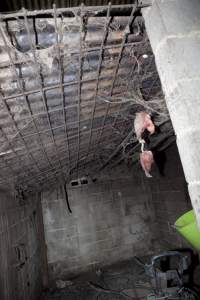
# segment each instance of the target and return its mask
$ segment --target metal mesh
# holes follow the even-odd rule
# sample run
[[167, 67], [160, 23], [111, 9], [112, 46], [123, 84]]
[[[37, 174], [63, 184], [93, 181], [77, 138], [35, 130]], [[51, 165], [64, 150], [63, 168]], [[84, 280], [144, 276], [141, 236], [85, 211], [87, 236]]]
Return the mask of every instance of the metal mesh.
[[30, 189], [41, 188], [56, 182], [63, 182], [77, 176], [94, 172], [106, 165], [133, 135], [133, 120], [135, 112], [144, 108], [156, 114], [158, 123], [168, 120], [168, 116], [163, 98], [159, 77], [155, 66], [154, 57], [146, 33], [143, 20], [137, 4], [127, 5], [123, 16], [123, 10], [109, 4], [108, 6], [96, 7], [91, 8], [83, 5], [75, 8], [57, 9], [54, 4], [53, 9], [39, 11], [28, 11], [24, 8], [19, 12], [5, 15], [1, 15], [0, 30], [0, 82], [1, 86], [0, 101], [0, 163], [1, 169], [0, 184], [8, 183], [12, 185]]

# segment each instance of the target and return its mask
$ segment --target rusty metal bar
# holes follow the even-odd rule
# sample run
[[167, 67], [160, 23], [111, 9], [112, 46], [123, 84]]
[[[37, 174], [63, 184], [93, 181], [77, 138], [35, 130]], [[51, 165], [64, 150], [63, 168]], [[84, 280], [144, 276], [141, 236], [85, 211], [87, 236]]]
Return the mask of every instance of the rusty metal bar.
[[[16, 157], [24, 168], [26, 168], [22, 171], [21, 171], [22, 173], [20, 173], [20, 175], [22, 174], [23, 179], [22, 180], [22, 182], [20, 178], [19, 184], [21, 181], [22, 184], [25, 180], [24, 179], [25, 178], [24, 174], [28, 174], [27, 175], [30, 179], [30, 174], [32, 178], [33, 175], [31, 175], [32, 171], [32, 170], [29, 169], [29, 166], [25, 165], [22, 159], [15, 150], [12, 145], [9, 141], [7, 136], [2, 129], [1, 127], [0, 129], [2, 134], [5, 139], [8, 140], [9, 145], [10, 143], [10, 148], [11, 148]], [[41, 183], [41, 181], [36, 178], [36, 181], [39, 183]], [[28, 171], [25, 169], [28, 168]], [[27, 155], [26, 153], [25, 155]], [[17, 175], [19, 176], [19, 174]], [[15, 178], [14, 176], [13, 178]]]
[[78, 148], [77, 153], [77, 161], [76, 165], [77, 173], [77, 178], [78, 176], [78, 168], [79, 160], [80, 142], [80, 112], [81, 106], [80, 108], [81, 100], [81, 89], [82, 71], [82, 65], [83, 55], [82, 51], [83, 37], [84, 26], [83, 15], [84, 17], [83, 11], [84, 5], [82, 2], [81, 6], [80, 15], [80, 21], [79, 36], [80, 34], [79, 43], [79, 70], [78, 74], [79, 78], [78, 83], [78, 140], [77, 144]]
[[[11, 170], [11, 174], [15, 174], [15, 176], [9, 176], [9, 178], [6, 177], [6, 181], [7, 180], [11, 181], [9, 180], [13, 179], [13, 183], [16, 184], [15, 180], [13, 178], [17, 177], [19, 176], [18, 172], [15, 171], [10, 163], [3, 157], [1, 157], [1, 161], [4, 163], [5, 167], [6, 170], [10, 169]], [[3, 170], [1, 170], [1, 176], [3, 179], [4, 177], [2, 174], [4, 174]], [[24, 182], [24, 179], [23, 180]]]
[[[137, 5], [133, 5], [132, 8], [132, 9], [128, 22], [124, 31], [123, 38], [122, 37], [121, 47], [119, 53], [117, 62], [113, 78], [109, 95], [109, 97], [111, 97], [113, 92], [114, 87], [120, 63], [123, 51], [125, 42], [126, 42], [127, 37], [130, 32], [130, 26], [133, 20], [134, 14], [137, 7]], [[101, 139], [105, 124], [108, 113], [111, 103], [107, 103], [106, 108], [106, 112], [102, 123], [102, 127], [98, 138], [98, 142], [97, 143], [99, 144]]]
[[[28, 100], [24, 94], [23, 91], [23, 86], [20, 79], [16, 69], [15, 69], [9, 47], [8, 46], [7, 42], [4, 36], [4, 34], [1, 23], [0, 24], [0, 32], [6, 48], [10, 60], [11, 66], [12, 69], [16, 76], [17, 81], [19, 89], [22, 91], [22, 94], [26, 103], [30, 114], [33, 122], [36, 129], [36, 131], [38, 131], [35, 121], [32, 116], [32, 113], [30, 105]], [[32, 160], [39, 171], [41, 172], [40, 168], [37, 163], [31, 152], [27, 146], [23, 136], [19, 130], [17, 125], [14, 119], [11, 114], [8, 106], [6, 102], [3, 98], [2, 101], [5, 105], [5, 107], [8, 113], [11, 118], [12, 122], [17, 130], [19, 135], [22, 140], [25, 147], [25, 149], [28, 155]], [[43, 150], [44, 155], [44, 147], [42, 147], [42, 141], [40, 137], [40, 144], [41, 146], [40, 150]]]
[[[16, 76], [17, 81], [20, 89], [22, 89], [20, 80], [19, 79], [17, 72], [13, 64], [12, 63], [12, 57], [10, 51], [10, 49], [4, 36], [4, 32], [3, 31], [1, 21], [0, 24], [0, 33], [2, 37], [3, 41], [7, 51], [11, 65], [11, 67]], [[5, 100], [2, 97], [2, 103], [4, 103], [4, 107], [6, 108], [8, 114], [11, 119], [12, 123], [18, 132], [19, 130], [15, 121], [13, 117]], [[29, 152], [29, 150], [25, 142], [21, 133], [19, 133], [20, 138], [21, 137], [26, 149], [27, 153], [29, 153], [29, 154], [32, 160], [34, 161], [34, 157], [32, 157], [32, 156]], [[38, 169], [37, 163], [35, 161], [35, 165]], [[22, 94], [23, 96], [23, 93]]]
[[[130, 90], [129, 89], [130, 82], [132, 77], [134, 73], [137, 62], [138, 61], [136, 61], [131, 70], [130, 80], [127, 81], [126, 91]], [[117, 114], [113, 123], [114, 128], [117, 122], [117, 120], [120, 114], [121, 108], [123, 104], [124, 103], [120, 103], [119, 110]], [[127, 92], [124, 92], [124, 97], [126, 93]]]
[[159, 79], [159, 77], [156, 77], [152, 83], [146, 96], [148, 98], [155, 84]]
[[67, 139], [66, 140], [66, 145], [68, 153], [69, 167], [70, 165], [70, 153], [68, 137], [67, 125], [66, 120], [65, 105], [64, 92], [63, 81], [64, 75], [64, 71], [62, 71], [62, 63], [61, 59], [60, 48], [59, 44], [60, 44], [58, 31], [57, 20], [57, 13], [56, 6], [54, 3], [53, 7], [54, 13], [54, 19], [56, 38], [56, 46], [58, 54], [59, 68], [60, 89], [61, 93], [60, 91], [62, 102], [63, 119], [65, 134]]
[[[29, 91], [24, 91], [24, 93], [20, 93], [8, 96], [4, 96], [4, 100], [16, 99], [20, 97], [23, 97], [23, 95], [28, 96], [33, 94], [40, 93], [41, 92], [40, 87], [38, 90], [37, 88]], [[45, 94], [45, 92], [50, 90], [59, 89], [60, 87], [60, 82], [59, 84], [47, 86], [43, 87], [42, 90]], [[72, 81], [70, 82], [62, 83], [62, 87], [64, 88], [65, 87], [76, 85], [80, 84], [79, 83], [79, 81]], [[93, 81], [97, 81], [99, 79], [96, 77], [88, 79], [83, 79], [81, 80], [81, 84], [93, 82]], [[108, 78], [103, 76], [102, 75], [102, 78], [100, 75], [99, 80], [105, 80]]]
[[[27, 32], [29, 43], [34, 60], [34, 66], [36, 73], [37, 78], [40, 85], [40, 88], [43, 100], [45, 103], [44, 93], [43, 95], [42, 88], [42, 79], [40, 73], [40, 68], [38, 64], [35, 51], [35, 47], [34, 47], [31, 39], [31, 35], [28, 24], [27, 15], [27, 11], [23, 8], [22, 10], [24, 14], [24, 20], [25, 28]], [[37, 132], [41, 149], [50, 167], [51, 168], [52, 168], [52, 164], [47, 154], [45, 147], [43, 143], [36, 123], [31, 110], [30, 106], [28, 106], [29, 108], [29, 112], [31, 116], [31, 119]], [[27, 100], [24, 96], [25, 101], [28, 102], [28, 98]], [[45, 109], [45, 104], [44, 107]]]
[[[103, 6], [86, 6], [83, 12], [85, 11], [89, 11], [94, 12], [95, 16], [104, 16], [103, 12], [104, 13], [106, 13], [107, 7], [107, 5]], [[56, 12], [65, 14], [69, 13], [68, 17], [74, 17], [74, 14], [76, 14], [80, 11], [80, 7], [70, 7], [66, 8], [58, 8]], [[42, 10], [38, 10], [28, 11], [27, 15], [28, 17], [32, 17], [42, 15], [52, 15], [54, 10], [50, 9], [40, 9]], [[15, 18], [23, 17], [23, 13], [21, 11], [17, 12], [8, 14], [1, 14], [0, 18], [3, 20]], [[152, 5], [152, 0], [149, 0], [137, 1], [136, 0], [134, 1], [138, 8], [147, 7]], [[113, 5], [112, 7], [112, 11], [124, 10], [124, 11], [132, 8], [132, 4], [127, 4], [123, 5]], [[100, 15], [97, 14], [100, 13]]]
[[[46, 98], [42, 88], [43, 88], [42, 77], [40, 71], [40, 67], [37, 61], [35, 50], [35, 45], [34, 47], [31, 38], [31, 36], [28, 24], [27, 16], [27, 12], [24, 8], [23, 10], [24, 14], [24, 20], [26, 29], [28, 36], [29, 42], [33, 56], [34, 60], [34, 68], [35, 68], [38, 81], [38, 82], [40, 86], [40, 92], [42, 96], [43, 104], [46, 114], [48, 121], [49, 127], [51, 130], [51, 136], [55, 150], [56, 157], [58, 158], [59, 163], [59, 167], [64, 177], [64, 174], [62, 169], [62, 165], [59, 159], [59, 155], [57, 146], [55, 141], [54, 134], [53, 132], [49, 115], [48, 110]], [[50, 167], [52, 167], [52, 164], [49, 159], [44, 146], [41, 139], [41, 144], [43, 148], [44, 154], [47, 158], [48, 164], [49, 162]], [[38, 130], [33, 117], [33, 121], [38, 134]], [[37, 135], [40, 137], [40, 134]]]
[[[15, 134], [11, 139], [7, 140], [5, 144], [3, 144], [0, 150], [1, 151], [2, 151], [7, 147], [9, 143], [13, 143], [13, 142], [18, 136], [23, 129], [27, 127], [27, 125], [25, 125], [22, 129]], [[33, 133], [29, 134], [23, 135], [24, 138], [26, 138], [34, 136], [38, 134], [39, 133]], [[51, 128], [50, 128], [48, 129], [37, 131], [41, 134], [51, 131]], [[63, 128], [63, 125], [59, 125], [61, 126], [52, 127], [52, 130], [55, 130]], [[46, 115], [46, 113], [47, 112], [36, 115], [34, 113], [33, 117], [37, 117], [41, 115]], [[77, 123], [77, 121], [76, 121], [68, 123], [69, 127], [70, 126]], [[95, 129], [94, 128], [93, 132], [98, 131], [99, 131], [99, 128]], [[54, 111], [61, 111], [63, 109], [58, 109]], [[86, 133], [88, 133], [88, 131], [83, 131]], [[53, 111], [49, 111], [49, 113], [53, 112]], [[69, 107], [64, 108], [66, 109]], [[105, 127], [107, 127], [106, 124]], [[107, 126], [110, 127], [110, 125]], [[23, 120], [25, 119], [20, 119]], [[28, 125], [30, 124], [29, 122]], [[70, 138], [71, 140], [71, 137]]]
[[[48, 112], [49, 114], [62, 111], [64, 109], [62, 108], [55, 108], [57, 109], [52, 109], [48, 110]], [[41, 116], [46, 115], [46, 110], [45, 112], [41, 112], [33, 114], [31, 115], [35, 118], [37, 118]], [[77, 107], [77, 104], [70, 104], [72, 105], [68, 105], [64, 107], [65, 110]], [[26, 116], [28, 117], [22, 117], [21, 120], [28, 120], [32, 117], [30, 116]], [[2, 98], [3, 100], [7, 100], [9, 98], [3, 97]], [[144, 88], [143, 89], [143, 90], [147, 90], [150, 88], [148, 87]], [[19, 131], [21, 131], [26, 127], [28, 126], [26, 125]], [[130, 82], [130, 80], [128, 85], [129, 87]], [[155, 74], [156, 76], [157, 74], [157, 73]], [[86, 100], [89, 101], [89, 99]], [[144, 77], [146, 74], [143, 76]], [[157, 80], [157, 75], [156, 77]], [[92, 97], [91, 98], [92, 100]]]
[[[139, 63], [139, 59], [138, 57], [136, 61], [135, 59], [135, 64], [133, 66], [131, 71], [130, 80], [127, 81], [126, 91], [130, 90], [129, 89], [130, 84], [132, 76], [133, 76], [136, 65]], [[114, 128], [117, 122], [118, 116], [119, 118], [121, 108], [123, 104], [121, 102], [120, 108], [119, 106], [119, 111], [116, 117], [115, 118], [114, 122], [113, 123]], [[143, 74], [143, 78], [147, 73], [151, 65], [153, 60], [154, 60], [154, 56], [153, 56], [150, 61], [150, 63], [149, 63], [144, 75]], [[125, 93], [126, 93], [125, 91], [124, 95], [125, 97]], [[138, 74], [139, 76], [139, 73]]]
[[[23, 136], [26, 138], [27, 138], [37, 135], [37, 133], [33, 133], [29, 134]], [[59, 129], [64, 127], [64, 125], [59, 125], [61, 126], [53, 127], [52, 126], [52, 130], [54, 130]], [[105, 125], [105, 129], [106, 128], [110, 129], [108, 128], [115, 129], [112, 125], [108, 124], [109, 125]], [[39, 131], [40, 134], [42, 134], [50, 131], [50, 129], [45, 129], [47, 130]], [[91, 130], [87, 130], [81, 133], [83, 135], [87, 135], [90, 131]], [[68, 138], [70, 140], [76, 137], [78, 135], [76, 134], [74, 135], [72, 135], [69, 137]], [[97, 129], [93, 129], [93, 132], [98, 132], [99, 130], [99, 128], [95, 128]], [[33, 152], [40, 149], [40, 148], [34, 149], [29, 151]], [[61, 140], [60, 141], [60, 142], [64, 142], [66, 139], [66, 138]], [[48, 145], [45, 146], [48, 147]], [[122, 122], [123, 124], [123, 121]]]
[[[41, 184], [44, 180], [47, 180], [43, 177], [39, 182], [38, 180], [41, 175], [47, 174], [48, 178], [48, 185], [50, 180], [50, 176], [54, 176], [53, 179], [55, 183], [55, 174], [58, 175], [57, 172], [58, 171], [55, 166], [50, 172], [49, 170], [41, 172], [38, 174], [33, 175], [35, 176], [27, 177], [29, 178], [24, 180], [20, 183], [26, 184], [31, 181], [37, 181]], [[18, 176], [10, 176], [11, 182], [15, 183], [15, 178]], [[71, 161], [72, 165], [74, 162], [74, 165], [73, 170], [76, 166], [76, 159]], [[84, 154], [83, 157], [80, 157], [81, 160], [83, 160], [83, 158], [86, 158]], [[67, 181], [62, 177], [63, 182]], [[93, 152], [89, 154], [92, 156], [93, 154]], [[67, 165], [66, 165], [68, 168], [70, 172], [69, 166]], [[6, 180], [2, 182], [7, 182]], [[0, 184], [2, 183], [0, 180]], [[60, 181], [59, 181], [60, 183], [62, 182]]]
[[107, 9], [106, 21], [104, 27], [104, 31], [102, 40], [101, 45], [101, 47], [99, 53], [99, 59], [97, 71], [97, 81], [95, 89], [94, 104], [92, 111], [91, 123], [90, 128], [90, 133], [88, 145], [87, 155], [88, 155], [90, 147], [92, 135], [93, 125], [94, 117], [96, 109], [96, 103], [98, 90], [99, 84], [99, 79], [101, 71], [101, 67], [103, 59], [104, 44], [105, 44], [106, 39], [108, 31], [108, 29], [110, 21], [110, 17], [111, 3], [109, 2]]
[[[26, 169], [28, 167], [25, 165], [24, 164], [22, 159], [21, 158], [15, 150], [11, 143], [10, 142], [7, 136], [2, 129], [1, 127], [0, 129], [3, 136], [8, 142], [8, 145], [9, 143], [11, 149], [15, 155], [22, 165], [23, 166], [25, 166]], [[26, 170], [22, 171], [29, 176], [29, 172], [31, 171], [27, 172]]]
[[[42, 176], [46, 174], [47, 174], [47, 175], [49, 179], [49, 174], [58, 172], [59, 171], [55, 168], [57, 167], [55, 167], [49, 170], [43, 171], [39, 173], [34, 175], [37, 178], [35, 179], [40, 179], [40, 176]], [[76, 166], [76, 155], [74, 155], [74, 159], [71, 160], [71, 164], [72, 163], [74, 162], [75, 164], [74, 165]], [[88, 156], [90, 155], [93, 156], [93, 152], [95, 151], [96, 153], [96, 148], [94, 147], [91, 152]], [[80, 160], [84, 159], [82, 158], [87, 159], [86, 155], [84, 153], [80, 158]], [[67, 163], [66, 166], [69, 169], [67, 170], [71, 170], [69, 168], [69, 166]], [[42, 177], [42, 180], [46, 178]], [[106, 144], [107, 142], [105, 141], [104, 143]], [[87, 146], [87, 143], [84, 144]], [[56, 166], [56, 162], [55, 160], [55, 164]], [[61, 154], [62, 156], [62, 153]]]
[[[100, 51], [101, 47], [101, 46], [99, 47], [83, 48], [82, 50], [83, 54], [91, 52], [96, 52]], [[142, 41], [138, 42], [133, 42], [125, 43], [124, 47], [138, 46], [138, 45], [146, 43], [146, 41]], [[106, 45], [103, 46], [103, 50], [107, 50], [116, 48], [120, 48], [121, 46], [121, 42], [120, 44]], [[19, 60], [13, 60], [13, 63], [16, 64], [23, 64], [33, 62], [30, 60], [26, 59], [23, 59]], [[8, 62], [0, 62], [0, 68], [5, 68], [10, 66], [6, 63]], [[77, 51], [69, 51], [69, 55], [79, 55], [79, 52]], [[94, 78], [93, 80], [95, 80]]]
[[101, 167], [98, 171], [102, 170], [103, 168], [107, 166], [110, 161], [120, 150], [123, 146], [133, 135], [135, 131], [135, 129], [133, 128], [126, 137], [117, 147], [115, 150], [109, 157]]

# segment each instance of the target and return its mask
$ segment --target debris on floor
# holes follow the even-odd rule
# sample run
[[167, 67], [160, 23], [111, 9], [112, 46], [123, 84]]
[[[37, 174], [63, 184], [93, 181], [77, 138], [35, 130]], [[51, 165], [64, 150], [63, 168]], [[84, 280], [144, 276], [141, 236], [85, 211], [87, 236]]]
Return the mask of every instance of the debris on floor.
[[95, 271], [88, 275], [83, 277], [77, 278], [70, 280], [60, 280], [56, 282], [57, 288], [54, 289], [45, 294], [42, 299], [47, 300], [127, 300], [140, 300], [147, 299], [147, 296], [152, 293], [151, 286], [149, 282], [149, 279], [145, 273], [144, 269], [135, 262], [131, 260], [111, 267]]

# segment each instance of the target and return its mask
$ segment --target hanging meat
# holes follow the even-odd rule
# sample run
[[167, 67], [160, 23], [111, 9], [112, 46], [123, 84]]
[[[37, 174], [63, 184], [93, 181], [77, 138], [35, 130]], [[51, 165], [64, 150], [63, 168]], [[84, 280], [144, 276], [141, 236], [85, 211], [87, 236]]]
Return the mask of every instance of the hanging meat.
[[140, 162], [143, 169], [145, 173], [146, 177], [152, 177], [150, 173], [152, 165], [154, 162], [153, 155], [152, 151], [144, 151], [140, 153]]
[[136, 136], [140, 143], [141, 141], [142, 143], [142, 134], [145, 130], [145, 129], [151, 134], [153, 134], [155, 131], [155, 126], [152, 121], [151, 118], [151, 116], [147, 113], [143, 111], [142, 112], [136, 113], [136, 117], [134, 123], [134, 125]]

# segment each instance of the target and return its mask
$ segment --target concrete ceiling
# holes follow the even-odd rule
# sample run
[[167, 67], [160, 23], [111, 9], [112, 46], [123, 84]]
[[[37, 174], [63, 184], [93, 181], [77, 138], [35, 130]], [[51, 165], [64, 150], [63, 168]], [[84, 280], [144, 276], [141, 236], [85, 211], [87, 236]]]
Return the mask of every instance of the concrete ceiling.
[[23, 10], [18, 13], [2, 15], [0, 26], [0, 84], [1, 88], [0, 99], [0, 184], [9, 184], [29, 189], [42, 188], [47, 184], [66, 181], [87, 174], [94, 174], [104, 167], [137, 157], [138, 148], [133, 128], [133, 123], [136, 112], [145, 110], [152, 114], [159, 131], [152, 139], [150, 148], [159, 148], [164, 141], [167, 145], [173, 133], [155, 64], [154, 57], [146, 33], [143, 19], [137, 6], [131, 5], [124, 14], [113, 6], [92, 9], [87, 7], [68, 9], [57, 9], [35, 12]]

